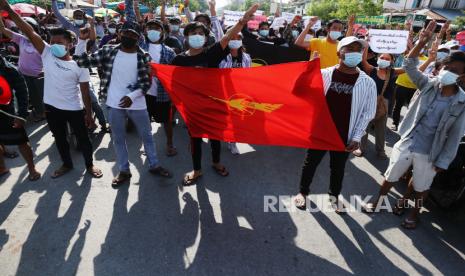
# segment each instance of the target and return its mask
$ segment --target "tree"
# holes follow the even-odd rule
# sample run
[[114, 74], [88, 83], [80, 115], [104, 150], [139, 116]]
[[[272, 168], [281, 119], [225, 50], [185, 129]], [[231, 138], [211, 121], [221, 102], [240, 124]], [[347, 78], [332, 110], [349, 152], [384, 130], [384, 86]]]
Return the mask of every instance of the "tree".
[[359, 15], [365, 15], [369, 16], [380, 15], [382, 12], [382, 0], [375, 0], [377, 1], [369, 0], [315, 0], [309, 7], [307, 11], [307, 15], [312, 15], [320, 17], [322, 20], [327, 21], [334, 18], [341, 19], [346, 19], [350, 15], [354, 14]]
[[453, 25], [459, 26], [459, 30], [465, 28], [465, 16], [459, 16], [458, 18], [457, 16], [453, 22]]

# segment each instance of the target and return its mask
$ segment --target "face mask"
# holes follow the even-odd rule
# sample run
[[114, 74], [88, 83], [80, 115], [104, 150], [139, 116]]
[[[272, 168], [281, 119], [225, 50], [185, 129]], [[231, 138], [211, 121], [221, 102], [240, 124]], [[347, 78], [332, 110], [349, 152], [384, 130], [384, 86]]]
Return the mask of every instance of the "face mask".
[[437, 61], [441, 61], [448, 56], [448, 53], [444, 52], [437, 52], [437, 56], [436, 59]]
[[240, 49], [238, 48], [242, 47], [242, 40], [230, 40], [228, 44], [228, 47], [231, 49]]
[[110, 34], [115, 34], [116, 32], [116, 28], [109, 28], [108, 30]]
[[446, 86], [456, 84], [458, 77], [458, 75], [447, 70], [441, 69], [438, 75], [438, 78], [440, 82], [443, 86]]
[[147, 33], [148, 38], [151, 42], [155, 42], [154, 43], [159, 41], [161, 36], [161, 32], [159, 31], [153, 30], [149, 30]]
[[121, 39], [121, 43], [124, 48], [132, 48], [137, 45], [137, 40], [126, 36], [122, 36]]
[[356, 52], [352, 52], [348, 53], [345, 53], [343, 62], [344, 62], [345, 65], [349, 67], [356, 67], [362, 60], [362, 53]]
[[184, 32], [184, 28], [180, 28], [179, 31], [182, 35]]
[[180, 28], [180, 26], [178, 25], [170, 25], [171, 30], [174, 32], [178, 32]]
[[189, 46], [195, 49], [199, 49], [203, 47], [205, 43], [205, 36], [201, 35], [190, 35], [188, 38], [188, 40]]
[[293, 30], [292, 33], [292, 35], [295, 39], [299, 34], [299, 32], [297, 30]]
[[383, 69], [389, 67], [391, 65], [390, 61], [388, 61], [383, 59], [379, 59], [378, 58], [377, 63], [379, 67], [379, 68]]
[[332, 40], [337, 40], [340, 36], [341, 38], [342, 33], [339, 31], [330, 31], [329, 35]]
[[260, 30], [259, 33], [262, 37], [267, 37], [269, 34], [269, 30]]
[[58, 44], [52, 44], [50, 48], [52, 55], [53, 55], [58, 58], [61, 58], [65, 56], [67, 52], [66, 47], [64, 45]]
[[80, 26], [84, 24], [84, 20], [80, 19], [77, 19], [75, 20], [74, 21], [77, 26]]

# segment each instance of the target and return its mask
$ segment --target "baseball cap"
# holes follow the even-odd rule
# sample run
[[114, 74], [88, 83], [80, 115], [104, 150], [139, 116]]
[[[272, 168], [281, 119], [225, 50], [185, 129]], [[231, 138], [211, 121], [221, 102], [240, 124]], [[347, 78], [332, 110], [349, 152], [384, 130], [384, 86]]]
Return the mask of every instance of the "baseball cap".
[[460, 46], [458, 42], [459, 41], [453, 40], [447, 42], [443, 45], [446, 47], [450, 49], [454, 47], [456, 47]]
[[357, 42], [361, 44], [363, 48], [365, 48], [369, 45], [367, 43], [364, 39], [360, 39], [354, 36], [344, 37], [341, 41], [338, 42], [337, 49], [338, 52], [344, 47], [351, 44], [355, 42]]
[[138, 24], [134, 22], [126, 21], [123, 25], [121, 29], [121, 31], [129, 31], [134, 33], [139, 36], [141, 35], [141, 30], [139, 24]]

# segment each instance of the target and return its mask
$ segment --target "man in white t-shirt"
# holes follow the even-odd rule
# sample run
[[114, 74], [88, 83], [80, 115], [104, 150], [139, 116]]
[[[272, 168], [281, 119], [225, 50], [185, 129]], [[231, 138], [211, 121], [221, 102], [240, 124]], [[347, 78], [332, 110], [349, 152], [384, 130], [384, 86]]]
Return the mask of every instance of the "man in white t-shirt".
[[41, 55], [44, 68], [44, 101], [46, 112], [46, 116], [49, 127], [53, 134], [63, 165], [52, 174], [52, 178], [60, 177], [71, 170], [73, 166], [68, 143], [66, 137], [66, 124], [69, 123], [73, 129], [84, 157], [87, 170], [93, 177], [102, 177], [102, 171], [93, 165], [93, 157], [92, 146], [88, 134], [87, 128], [93, 124], [91, 105], [89, 93], [89, 80], [90, 78], [88, 70], [79, 68], [76, 62], [72, 60], [69, 51], [72, 40], [70, 32], [61, 28], [50, 30], [50, 45], [44, 42], [40, 36], [34, 32], [33, 28], [28, 24], [17, 14], [12, 9], [6, 0], [0, 0], [0, 8], [6, 11], [17, 26], [28, 38]]
[[118, 186], [129, 180], [132, 176], [130, 172], [126, 139], [126, 123], [128, 118], [133, 122], [143, 143], [149, 164], [151, 173], [165, 177], [172, 177], [171, 173], [162, 167], [157, 157], [155, 144], [152, 137], [150, 121], [144, 96], [151, 87], [151, 79], [149, 67], [150, 56], [137, 45], [141, 36], [139, 24], [129, 21], [125, 22], [119, 35], [121, 44], [114, 46], [105, 46], [90, 56], [84, 54], [78, 58], [77, 63], [82, 67], [88, 67], [96, 66], [102, 69], [101, 92], [107, 99], [106, 104], [108, 108], [109, 121], [112, 129], [112, 134], [119, 172], [112, 182], [113, 187]]

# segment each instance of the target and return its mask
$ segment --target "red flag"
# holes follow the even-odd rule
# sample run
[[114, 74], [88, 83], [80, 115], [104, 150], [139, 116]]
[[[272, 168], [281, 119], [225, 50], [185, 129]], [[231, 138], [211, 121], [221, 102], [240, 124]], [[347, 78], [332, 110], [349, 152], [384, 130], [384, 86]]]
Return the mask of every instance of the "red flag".
[[152, 66], [156, 75], [168, 92], [173, 102], [185, 121], [191, 136], [216, 139], [221, 141], [290, 146], [306, 148], [343, 151], [345, 147], [335, 127], [325, 99], [319, 61], [315, 60], [310, 62], [299, 62], [251, 68], [227, 69], [182, 67], [154, 64]]

